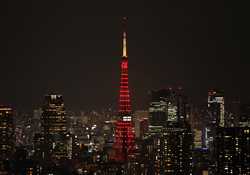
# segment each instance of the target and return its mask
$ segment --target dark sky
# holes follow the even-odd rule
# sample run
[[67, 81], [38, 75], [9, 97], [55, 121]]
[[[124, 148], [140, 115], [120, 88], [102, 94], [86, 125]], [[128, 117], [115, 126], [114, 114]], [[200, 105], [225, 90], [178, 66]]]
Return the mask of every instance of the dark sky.
[[30, 110], [41, 105], [43, 99], [43, 95], [52, 92], [57, 92], [64, 95], [66, 105], [70, 109], [99, 109], [110, 106], [115, 106], [118, 97], [119, 77], [119, 65], [121, 53], [121, 16], [128, 16], [128, 35], [129, 69], [130, 83], [133, 99], [134, 109], [139, 109], [147, 106], [148, 90], [174, 86], [182, 86], [189, 97], [195, 101], [206, 100], [207, 90], [214, 87], [224, 89], [226, 96], [231, 97], [239, 96], [243, 99], [248, 99], [250, 86], [249, 77], [250, 73], [249, 34], [249, 11], [243, 1], [219, 0], [213, 0], [207, 1], [201, 0], [127, 1], [109, 0], [105, 1], [87, 0], [50, 0], [36, 1], [27, 0], [25, 1], [11, 1], [1, 6], [1, 23], [0, 36], [1, 49], [0, 53], [1, 65], [0, 103], [10, 104], [19, 109]]

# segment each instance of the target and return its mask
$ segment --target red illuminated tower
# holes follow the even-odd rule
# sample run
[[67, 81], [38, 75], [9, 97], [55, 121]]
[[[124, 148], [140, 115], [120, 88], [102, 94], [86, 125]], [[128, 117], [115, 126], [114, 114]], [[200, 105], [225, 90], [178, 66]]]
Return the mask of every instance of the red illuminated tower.
[[120, 66], [121, 70], [120, 84], [119, 103], [119, 118], [116, 123], [115, 137], [115, 141], [113, 146], [115, 154], [114, 156], [114, 160], [123, 162], [126, 161], [132, 157], [133, 157], [134, 147], [135, 149], [134, 142], [135, 136], [133, 124], [132, 122], [131, 105], [129, 89], [128, 76], [128, 66], [127, 45], [127, 35], [126, 28], [127, 18], [123, 18], [123, 34], [122, 32], [123, 40], [123, 51], [122, 58]]

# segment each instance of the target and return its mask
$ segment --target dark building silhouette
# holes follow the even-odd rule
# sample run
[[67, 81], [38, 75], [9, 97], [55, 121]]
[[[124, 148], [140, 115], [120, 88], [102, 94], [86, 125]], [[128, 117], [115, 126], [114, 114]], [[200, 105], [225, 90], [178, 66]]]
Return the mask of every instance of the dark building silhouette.
[[246, 103], [245, 104], [241, 104], [240, 106], [240, 110], [239, 125], [243, 127], [244, 127], [248, 126], [246, 127], [250, 127], [250, 104]]
[[34, 152], [33, 159], [38, 161], [41, 160], [44, 156], [45, 149], [46, 145], [45, 144], [44, 135], [40, 133], [36, 133], [34, 136], [33, 140]]

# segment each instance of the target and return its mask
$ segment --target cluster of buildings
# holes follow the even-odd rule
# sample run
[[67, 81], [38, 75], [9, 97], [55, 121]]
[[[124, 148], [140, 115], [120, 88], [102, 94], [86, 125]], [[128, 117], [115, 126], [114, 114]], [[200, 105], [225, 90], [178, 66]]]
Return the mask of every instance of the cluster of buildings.
[[[235, 102], [229, 109], [225, 107], [226, 102], [222, 91], [214, 90], [208, 90], [208, 100], [206, 106], [201, 108], [196, 108], [191, 105], [182, 88], [174, 89], [170, 88], [151, 91], [151, 99], [147, 109], [143, 111], [132, 111], [130, 98], [128, 68], [127, 41], [127, 32], [123, 30], [123, 51], [121, 63], [119, 106], [118, 113], [108, 110], [101, 113], [93, 111], [89, 113], [82, 112], [78, 114], [66, 110], [63, 97], [59, 94], [50, 94], [45, 96], [41, 108], [37, 109], [31, 117], [24, 116], [20, 119], [16, 119], [18, 115], [9, 106], [0, 106], [0, 174], [54, 175], [77, 174], [113, 175], [117, 174], [132, 175], [202, 175], [250, 175], [250, 105], [243, 105]], [[122, 21], [126, 29], [126, 17]]]
[[[19, 128], [29, 129], [33, 132], [30, 136], [26, 134], [22, 134], [21, 138], [17, 137], [18, 133], [16, 129], [15, 114], [12, 108], [0, 105], [0, 174], [107, 174], [187, 174], [211, 174], [215, 175], [226, 174], [233, 174], [246, 175], [250, 173], [250, 105], [238, 104], [237, 114], [233, 112], [226, 112], [223, 92], [212, 90], [208, 92], [208, 101], [205, 110], [196, 110], [188, 104], [187, 98], [184, 94], [182, 89], [163, 89], [151, 92], [151, 99], [148, 110], [131, 112], [120, 112], [116, 115], [109, 111], [102, 113], [92, 112], [88, 114], [82, 113], [77, 115], [68, 113], [65, 109], [62, 95], [46, 95], [41, 109], [34, 111], [34, 115], [26, 120], [26, 124]], [[23, 141], [32, 136], [32, 142], [28, 144]]]

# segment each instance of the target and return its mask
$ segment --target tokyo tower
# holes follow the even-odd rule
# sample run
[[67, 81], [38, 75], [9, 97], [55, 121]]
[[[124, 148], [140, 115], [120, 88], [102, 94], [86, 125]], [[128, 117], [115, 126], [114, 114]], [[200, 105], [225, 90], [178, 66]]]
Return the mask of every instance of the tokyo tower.
[[127, 19], [128, 18], [124, 17], [122, 23], [123, 21], [123, 29], [122, 38], [123, 42], [122, 46], [123, 50], [122, 55], [122, 59], [120, 65], [121, 72], [120, 77], [120, 81], [119, 102], [119, 118], [116, 123], [115, 136], [115, 141], [113, 145], [114, 154], [114, 158], [116, 161], [123, 162], [128, 160], [133, 157], [133, 153], [135, 148], [134, 139], [135, 141], [135, 136], [134, 129], [132, 121], [132, 117], [131, 106], [128, 77], [128, 65], [127, 44], [127, 33], [126, 29]]

